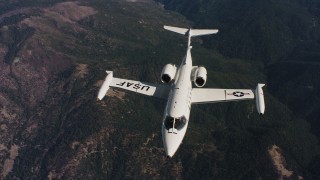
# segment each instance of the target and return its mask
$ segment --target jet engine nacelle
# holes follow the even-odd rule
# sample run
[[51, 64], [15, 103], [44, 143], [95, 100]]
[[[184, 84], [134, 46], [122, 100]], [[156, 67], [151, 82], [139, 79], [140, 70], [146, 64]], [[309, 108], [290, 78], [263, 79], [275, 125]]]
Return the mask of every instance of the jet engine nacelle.
[[203, 67], [198, 67], [195, 73], [195, 75], [194, 84], [198, 87], [203, 87], [205, 85], [207, 78], [207, 70]]
[[258, 84], [255, 91], [256, 99], [256, 104], [257, 110], [260, 115], [263, 115], [265, 110], [265, 105], [264, 96], [262, 88], [263, 86], [264, 88], [265, 84]]
[[170, 64], [166, 64], [163, 69], [161, 75], [161, 80], [163, 83], [167, 83], [171, 82], [174, 78], [176, 74], [176, 69], [177, 69], [175, 65]]

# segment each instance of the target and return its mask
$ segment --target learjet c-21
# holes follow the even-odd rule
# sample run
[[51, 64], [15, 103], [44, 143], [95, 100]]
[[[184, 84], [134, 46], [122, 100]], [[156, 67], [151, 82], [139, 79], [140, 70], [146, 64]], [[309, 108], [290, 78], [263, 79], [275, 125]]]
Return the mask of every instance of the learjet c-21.
[[[168, 157], [172, 157], [175, 153], [182, 142], [188, 126], [191, 107], [192, 104], [203, 103], [209, 103], [233, 101], [256, 99], [256, 105], [258, 113], [262, 115], [264, 113], [265, 109], [264, 97], [262, 88], [265, 84], [258, 84], [255, 90], [247, 89], [225, 89], [201, 88], [205, 85], [207, 78], [207, 70], [202, 66], [192, 66], [191, 48], [192, 50], [191, 41], [192, 37], [219, 33], [217, 29], [190, 29], [168, 26], [164, 26], [164, 29], [184, 35], [188, 37], [188, 44], [186, 54], [179, 67], [172, 64], [166, 64], [162, 71], [160, 79], [165, 84], [154, 84], [118, 78], [113, 77], [113, 71], [106, 71], [107, 75], [99, 91], [97, 98], [100, 100], [105, 96], [110, 86], [123, 89], [150, 96], [162, 99], [167, 101], [166, 107], [164, 113], [162, 127], [162, 136], [165, 152]], [[192, 88], [192, 81], [194, 84], [197, 88]]]

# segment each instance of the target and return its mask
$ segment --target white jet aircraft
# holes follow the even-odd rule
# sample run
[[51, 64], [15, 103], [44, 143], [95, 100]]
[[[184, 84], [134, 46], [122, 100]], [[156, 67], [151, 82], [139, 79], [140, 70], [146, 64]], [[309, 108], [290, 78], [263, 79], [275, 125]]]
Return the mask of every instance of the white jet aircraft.
[[[162, 127], [162, 136], [165, 152], [168, 157], [172, 157], [175, 153], [180, 145], [185, 135], [188, 125], [191, 106], [192, 104], [203, 103], [208, 103], [233, 101], [253, 99], [256, 98], [256, 104], [258, 113], [262, 115], [265, 110], [264, 97], [262, 88], [265, 84], [258, 84], [255, 90], [247, 89], [224, 89], [202, 88], [205, 84], [207, 79], [207, 72], [205, 68], [201, 66], [192, 66], [191, 47], [191, 37], [213, 34], [215, 34], [219, 31], [216, 29], [190, 29], [167, 26], [164, 26], [164, 29], [188, 36], [188, 44], [186, 54], [181, 63], [178, 67], [173, 64], [168, 64], [164, 66], [161, 75], [161, 81], [166, 85], [146, 83], [126, 79], [114, 78], [112, 71], [106, 71], [107, 75], [104, 82], [101, 87], [97, 99], [102, 100], [110, 86], [123, 89], [166, 100], [167, 104], [164, 113]], [[197, 88], [192, 88], [192, 81], [194, 83]]]

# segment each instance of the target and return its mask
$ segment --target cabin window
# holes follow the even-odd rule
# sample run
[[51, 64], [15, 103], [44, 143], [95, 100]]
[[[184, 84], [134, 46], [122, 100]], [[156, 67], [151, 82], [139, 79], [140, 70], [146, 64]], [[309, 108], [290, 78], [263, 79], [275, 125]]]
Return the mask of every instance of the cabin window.
[[178, 118], [174, 118], [169, 116], [167, 116], [164, 123], [166, 129], [168, 130], [174, 127], [175, 129], [179, 130], [183, 128], [186, 123], [186, 118], [183, 116]]
[[178, 129], [179, 130], [183, 128], [186, 123], [186, 120], [184, 116], [183, 116], [179, 118], [175, 118], [175, 127], [174, 125], [175, 129]]

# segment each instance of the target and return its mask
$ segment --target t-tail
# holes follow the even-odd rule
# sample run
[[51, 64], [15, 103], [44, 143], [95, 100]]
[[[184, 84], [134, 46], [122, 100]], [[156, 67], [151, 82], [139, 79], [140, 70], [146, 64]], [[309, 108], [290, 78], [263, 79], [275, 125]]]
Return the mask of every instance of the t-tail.
[[191, 42], [191, 37], [201, 36], [206, 35], [214, 34], [218, 33], [218, 29], [191, 29], [183, 28], [168, 26], [164, 26], [164, 29], [178, 33], [184, 35], [188, 36], [188, 47], [190, 46]]

